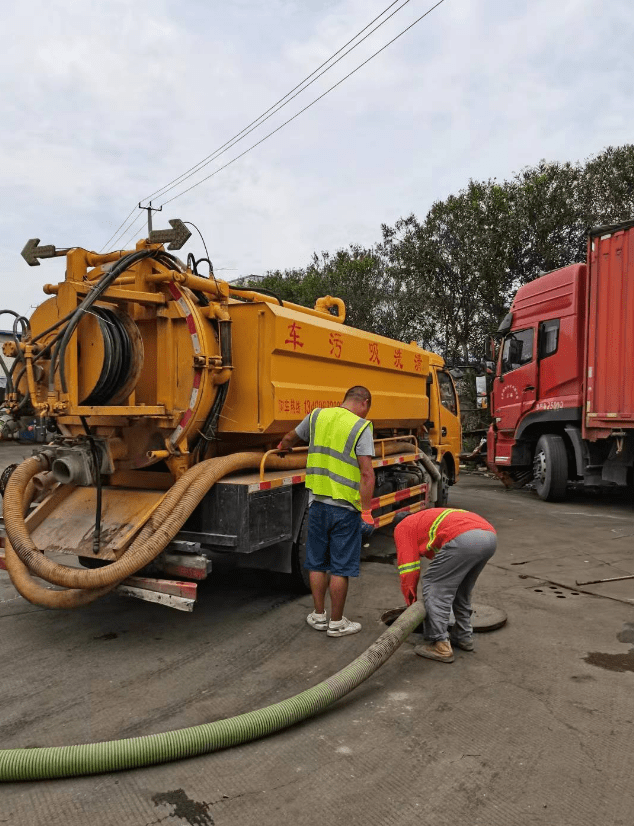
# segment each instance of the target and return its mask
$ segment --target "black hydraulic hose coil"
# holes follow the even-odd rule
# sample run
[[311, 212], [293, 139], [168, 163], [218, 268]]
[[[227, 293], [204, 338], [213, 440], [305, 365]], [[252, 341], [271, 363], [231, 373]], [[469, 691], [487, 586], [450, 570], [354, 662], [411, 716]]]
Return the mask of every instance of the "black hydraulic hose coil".
[[91, 311], [98, 321], [104, 347], [104, 359], [101, 373], [97, 382], [91, 393], [79, 403], [86, 406], [107, 404], [116, 392], [127, 382], [132, 366], [133, 345], [127, 330], [115, 313], [105, 308], [96, 308]]

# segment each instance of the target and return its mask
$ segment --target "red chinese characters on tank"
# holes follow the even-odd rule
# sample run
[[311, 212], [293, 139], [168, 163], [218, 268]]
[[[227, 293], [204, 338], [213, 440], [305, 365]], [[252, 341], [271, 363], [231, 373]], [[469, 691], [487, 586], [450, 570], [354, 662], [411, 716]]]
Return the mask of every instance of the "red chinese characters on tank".
[[334, 356], [335, 358], [340, 359], [342, 354], [343, 338], [341, 334], [336, 332], [331, 332], [329, 338], [330, 351], [330, 355]]
[[293, 350], [297, 350], [297, 347], [303, 348], [304, 344], [300, 339], [300, 332], [302, 327], [295, 322], [291, 323], [293, 324], [288, 325], [289, 337], [285, 339], [285, 344], [290, 344], [293, 346]]

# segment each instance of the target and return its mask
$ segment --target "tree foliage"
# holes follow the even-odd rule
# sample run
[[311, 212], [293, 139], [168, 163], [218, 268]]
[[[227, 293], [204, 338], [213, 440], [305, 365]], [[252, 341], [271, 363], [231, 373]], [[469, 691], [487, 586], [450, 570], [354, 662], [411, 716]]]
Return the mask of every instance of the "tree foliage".
[[312, 307], [317, 297], [327, 294], [340, 297], [346, 302], [348, 324], [401, 340], [413, 340], [443, 355], [449, 362], [464, 363], [483, 356], [484, 340], [504, 316], [518, 287], [545, 272], [585, 259], [587, 228], [634, 218], [634, 145], [608, 148], [584, 163], [539, 162], [505, 181], [469, 181], [465, 188], [432, 206], [422, 222], [414, 215], [399, 219], [393, 227], [383, 225], [381, 240], [370, 249], [353, 244], [336, 252], [315, 254], [307, 268], [270, 272], [254, 285], [268, 288], [288, 300]]

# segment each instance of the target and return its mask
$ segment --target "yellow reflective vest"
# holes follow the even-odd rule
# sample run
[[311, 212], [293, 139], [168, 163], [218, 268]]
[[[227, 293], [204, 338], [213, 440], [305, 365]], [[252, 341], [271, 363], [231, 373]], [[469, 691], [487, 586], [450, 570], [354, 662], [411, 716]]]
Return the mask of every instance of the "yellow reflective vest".
[[310, 437], [305, 484], [314, 494], [342, 500], [351, 503], [356, 509], [361, 510], [360, 493], [360, 469], [355, 449], [362, 432], [368, 427], [372, 427], [370, 422], [357, 416], [345, 408], [337, 407], [323, 409], [317, 408], [310, 415]]

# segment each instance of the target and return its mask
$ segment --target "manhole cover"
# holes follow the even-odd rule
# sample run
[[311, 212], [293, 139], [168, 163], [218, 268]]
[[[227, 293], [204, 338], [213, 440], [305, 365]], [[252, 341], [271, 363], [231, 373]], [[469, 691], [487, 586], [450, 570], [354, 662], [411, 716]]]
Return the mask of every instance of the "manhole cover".
[[507, 614], [503, 610], [490, 606], [477, 603], [473, 604], [472, 624], [474, 631], [483, 632], [495, 630], [506, 624], [507, 620]]
[[[472, 625], [475, 632], [485, 632], [495, 630], [503, 626], [507, 620], [507, 615], [503, 610], [490, 606], [477, 603], [473, 603]], [[381, 622], [389, 626], [404, 612], [406, 606], [386, 610], [380, 617]], [[422, 624], [416, 628], [414, 632], [422, 633]]]

